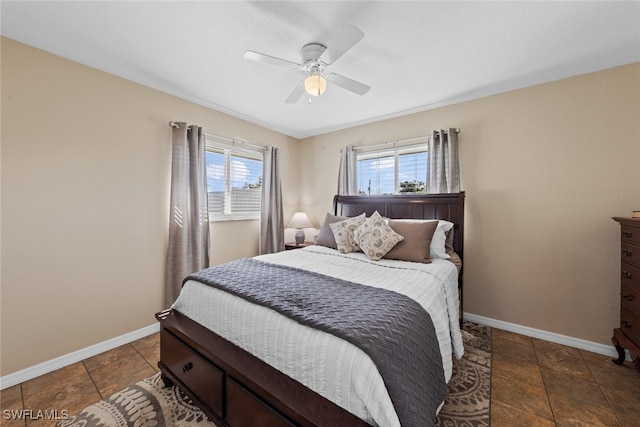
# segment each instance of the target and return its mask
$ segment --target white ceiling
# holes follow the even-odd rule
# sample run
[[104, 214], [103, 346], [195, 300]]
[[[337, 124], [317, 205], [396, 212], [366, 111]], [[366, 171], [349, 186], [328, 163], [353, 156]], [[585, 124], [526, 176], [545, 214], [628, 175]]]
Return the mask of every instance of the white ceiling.
[[[640, 61], [640, 1], [541, 2], [327, 1], [316, 2], [234, 1], [185, 2], [113, 1], [107, 2], [71, 1], [19, 2], [1, 1], [1, 35], [298, 138], [419, 111], [598, 70]], [[300, 72], [243, 59], [244, 50], [252, 50], [300, 63], [300, 48], [311, 41], [330, 45], [331, 38], [349, 23], [362, 30], [366, 36], [327, 70], [368, 84], [373, 88], [363, 97], [331, 85], [325, 94], [309, 102], [306, 96], [294, 105], [283, 102], [303, 76]]]

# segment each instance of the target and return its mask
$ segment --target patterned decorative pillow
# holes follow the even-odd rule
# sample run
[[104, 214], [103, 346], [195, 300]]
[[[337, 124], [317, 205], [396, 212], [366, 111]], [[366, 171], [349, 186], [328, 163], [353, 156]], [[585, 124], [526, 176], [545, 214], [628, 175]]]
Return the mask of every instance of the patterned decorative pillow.
[[384, 218], [376, 211], [361, 225], [355, 231], [354, 236], [355, 240], [367, 257], [372, 260], [379, 260], [399, 242], [405, 239], [404, 237], [395, 232], [391, 227], [386, 224]]
[[337, 245], [332, 231], [330, 227], [330, 224], [348, 219], [347, 217], [337, 216], [327, 213], [324, 221], [319, 231], [317, 241], [316, 239], [315, 245], [325, 246], [333, 249], [337, 249]]
[[330, 224], [330, 227], [333, 233], [338, 251], [342, 253], [347, 253], [359, 251], [360, 247], [354, 239], [354, 231], [366, 220], [366, 216], [364, 213], [358, 216], [349, 218], [348, 219]]

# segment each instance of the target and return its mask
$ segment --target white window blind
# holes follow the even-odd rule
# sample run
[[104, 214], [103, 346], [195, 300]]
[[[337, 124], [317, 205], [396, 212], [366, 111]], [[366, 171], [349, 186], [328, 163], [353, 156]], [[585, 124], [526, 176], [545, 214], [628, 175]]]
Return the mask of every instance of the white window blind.
[[248, 219], [260, 219], [262, 176], [262, 153], [242, 149], [231, 145], [211, 142], [208, 137], [206, 158], [207, 168], [208, 199], [209, 215], [211, 221], [243, 220]]
[[391, 194], [414, 193], [425, 193], [426, 169], [428, 152], [426, 142], [409, 146], [388, 148], [363, 152], [357, 152], [357, 177], [359, 194]]

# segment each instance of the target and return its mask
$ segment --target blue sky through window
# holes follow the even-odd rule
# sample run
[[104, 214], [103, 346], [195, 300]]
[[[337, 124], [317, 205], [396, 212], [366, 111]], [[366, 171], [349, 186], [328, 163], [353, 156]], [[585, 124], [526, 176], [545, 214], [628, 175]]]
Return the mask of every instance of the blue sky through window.
[[426, 180], [427, 151], [408, 153], [398, 155], [398, 183], [396, 183], [395, 164], [394, 154], [392, 153], [378, 157], [358, 159], [358, 191], [362, 194], [392, 194], [398, 191], [396, 188], [401, 182], [408, 181], [419, 181], [424, 184]]
[[[262, 175], [262, 161], [232, 154], [230, 157], [230, 170], [229, 175], [230, 183], [232, 188], [242, 188], [246, 183], [255, 184]], [[207, 151], [206, 155], [208, 192], [220, 191], [224, 191], [225, 181], [225, 173], [224, 154], [220, 152]]]

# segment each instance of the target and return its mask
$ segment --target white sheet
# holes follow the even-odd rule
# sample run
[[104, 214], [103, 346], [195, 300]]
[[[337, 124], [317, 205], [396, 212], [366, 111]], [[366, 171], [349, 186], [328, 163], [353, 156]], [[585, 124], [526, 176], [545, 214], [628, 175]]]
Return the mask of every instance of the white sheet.
[[[368, 355], [353, 345], [330, 334], [307, 327], [285, 317], [268, 308], [249, 303], [243, 299], [195, 281], [187, 281], [173, 308], [239, 346], [374, 426], [401, 426], [380, 374]], [[312, 247], [259, 256], [262, 261], [301, 268], [349, 281], [393, 290], [408, 296], [420, 303], [431, 316], [438, 338], [443, 361], [445, 380], [449, 381], [452, 370], [452, 353], [459, 359], [463, 353], [462, 339], [458, 322], [457, 268], [448, 260], [434, 260], [430, 265], [391, 260], [369, 261], [363, 253], [340, 254], [335, 250], [319, 246]]]

